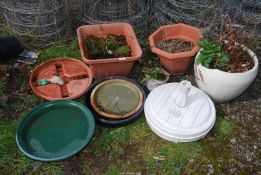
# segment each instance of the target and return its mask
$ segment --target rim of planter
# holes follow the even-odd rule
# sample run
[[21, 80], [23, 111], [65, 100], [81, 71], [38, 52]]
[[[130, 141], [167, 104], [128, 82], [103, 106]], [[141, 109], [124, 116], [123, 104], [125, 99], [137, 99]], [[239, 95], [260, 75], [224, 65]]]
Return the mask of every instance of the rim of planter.
[[[129, 78], [121, 76], [112, 76], [103, 78], [100, 79], [95, 81], [89, 88], [86, 93], [84, 97], [84, 103], [85, 105], [90, 107], [90, 109], [93, 114], [96, 123], [102, 126], [109, 127], [119, 127], [124, 126], [130, 124], [134, 122], [140, 118], [144, 112], [144, 102], [146, 101], [147, 93], [145, 91], [146, 87], [145, 87], [141, 84]], [[108, 119], [103, 117], [92, 108], [90, 103], [90, 95], [92, 91], [95, 87], [98, 84], [102, 82], [111, 79], [121, 79], [129, 81], [135, 84], [141, 91], [143, 95], [143, 101], [142, 105], [138, 111], [136, 113], [129, 117], [128, 118], [120, 119], [114, 120], [116, 119]]]
[[[56, 58], [48, 60], [42, 63], [35, 68], [34, 69], [31, 74], [30, 77], [29, 81], [31, 88], [33, 91], [37, 96], [46, 100], [66, 100], [73, 99], [77, 98], [81, 96], [86, 92], [88, 88], [91, 84], [93, 79], [93, 76], [91, 71], [89, 67], [84, 63], [79, 60], [72, 58], [62, 57], [58, 57], [60, 58]], [[76, 92], [78, 93], [67, 97], [51, 97], [42, 93], [41, 92], [41, 91], [36, 89], [35, 86], [35, 80], [34, 80], [38, 75], [41, 70], [45, 70], [46, 66], [53, 64], [54, 64], [54, 66], [59, 63], [64, 64], [66, 63], [66, 61], [66, 60], [70, 61], [68, 62], [67, 63], [73, 62], [77, 64], [75, 65], [81, 66], [85, 71], [85, 75], [87, 76], [88, 80], [87, 84], [85, 84], [86, 88], [84, 90], [78, 91]], [[79, 75], [72, 75], [76, 73], [75, 72], [70, 70], [68, 74], [67, 72], [67, 77], [72, 78], [70, 81], [76, 80], [73, 77], [81, 76], [82, 74], [79, 73]], [[50, 91], [52, 90], [54, 89], [50, 89]], [[49, 71], [51, 70], [46, 70]], [[44, 77], [47, 78], [49, 77]], [[55, 85], [58, 86], [60, 85]]]
[[[200, 48], [195, 41], [187, 37], [180, 36], [176, 36], [166, 37], [165, 40], [168, 39], [181, 39], [189, 41], [193, 43], [194, 45], [195, 46], [191, 49], [193, 50], [183, 52], [171, 53], [164, 51], [156, 47], [157, 42], [156, 44], [154, 41], [153, 37], [162, 30], [165, 30], [165, 28], [172, 27], [179, 27], [181, 26], [193, 30], [198, 33], [199, 37], [199, 39], [198, 40], [203, 37], [199, 29], [195, 27], [181, 23], [177, 23], [179, 24], [166, 25], [162, 26], [155, 31], [154, 33], [149, 36], [149, 41], [151, 49], [152, 52], [159, 55], [164, 57], [168, 59], [182, 59], [185, 57], [189, 57], [193, 56], [198, 52]], [[158, 40], [161, 41], [163, 40]]]
[[[134, 61], [140, 59], [142, 55], [142, 51], [136, 36], [132, 27], [129, 23], [108, 23], [106, 24], [85, 25], [84, 25], [77, 28], [77, 32], [78, 40], [83, 61], [88, 64], [92, 65], [93, 64], [101, 64], [108, 63], [121, 62], [125, 62]], [[86, 50], [85, 42], [86, 36], [90, 36], [91, 34], [92, 33], [92, 36], [99, 36], [99, 32], [100, 33], [105, 36], [109, 34], [122, 35], [126, 37], [129, 37], [134, 42], [130, 45], [126, 38], [127, 43], [131, 48], [132, 54], [134, 49], [136, 52], [136, 54], [129, 57], [111, 58], [104, 58], [91, 60], [88, 58], [88, 54]], [[118, 25], [118, 30], [122, 29], [121, 28], [129, 31], [129, 35], [126, 35], [122, 34], [123, 32], [116, 31], [112, 32], [108, 32], [104, 29], [103, 28], [113, 27], [117, 27]], [[86, 35], [84, 31], [84, 30], [88, 30], [90, 34]], [[91, 32], [91, 31], [95, 31], [95, 33]], [[131, 45], [135, 45], [132, 48]]]
[[[92, 91], [90, 97], [91, 105], [94, 110], [102, 116], [113, 119], [121, 119], [129, 117], [137, 112], [140, 108], [144, 102], [143, 99], [143, 95], [140, 89], [136, 85], [129, 81], [120, 79], [109, 79], [111, 80], [106, 80], [98, 84]], [[126, 85], [131, 91], [139, 97], [138, 102], [135, 107], [130, 111], [124, 114], [112, 114], [108, 113], [104, 110], [101, 108], [100, 108], [95, 99], [95, 97], [101, 88], [112, 83], [113, 83], [117, 82], [123, 84], [121, 85]]]
[[234, 72], [227, 72], [217, 69], [210, 69], [200, 64], [196, 64], [196, 61], [200, 53], [203, 49], [201, 48], [197, 54], [195, 58], [195, 62], [194, 64], [195, 66], [199, 66], [201, 69], [210, 70], [221, 74], [230, 75], [236, 75], [249, 74], [251, 73], [257, 69], [258, 69], [258, 62], [259, 62], [257, 57], [255, 53], [251, 50], [248, 48], [244, 46], [243, 45], [243, 49], [247, 49], [246, 50], [253, 60], [254, 62], [254, 67], [251, 69], [247, 71], [243, 72], [235, 73], [237, 72], [232, 73]]

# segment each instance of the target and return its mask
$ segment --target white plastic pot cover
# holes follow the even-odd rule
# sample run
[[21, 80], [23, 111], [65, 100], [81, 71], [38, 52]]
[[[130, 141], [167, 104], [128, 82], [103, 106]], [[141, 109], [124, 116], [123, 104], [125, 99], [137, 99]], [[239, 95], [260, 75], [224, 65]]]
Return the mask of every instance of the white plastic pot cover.
[[190, 81], [182, 81], [179, 83], [170, 83], [162, 85], [154, 89], [149, 95], [145, 103], [145, 114], [146, 120], [151, 129], [159, 136], [164, 139], [175, 142], [188, 142], [197, 140], [203, 137], [210, 131], [213, 126], [215, 122], [216, 117], [216, 113], [214, 105], [210, 98], [207, 95], [197, 88], [191, 85]]

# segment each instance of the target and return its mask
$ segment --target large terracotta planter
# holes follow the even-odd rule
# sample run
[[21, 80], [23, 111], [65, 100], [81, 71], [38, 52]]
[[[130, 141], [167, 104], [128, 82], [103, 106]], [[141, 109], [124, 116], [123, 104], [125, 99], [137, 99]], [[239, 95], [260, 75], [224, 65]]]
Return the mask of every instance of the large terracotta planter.
[[[168, 71], [170, 73], [174, 75], [180, 75], [185, 74], [189, 66], [193, 61], [196, 54], [199, 50], [200, 49], [198, 45], [197, 46], [197, 41], [202, 37], [200, 33], [200, 30], [194, 27], [188, 25], [182, 24], [175, 24], [173, 25], [169, 25], [163, 26], [161, 27], [152, 34], [150, 35], [149, 39], [151, 50], [153, 53], [157, 54], [160, 60], [164, 66]], [[156, 47], [157, 43], [163, 40], [168, 40], [171, 39], [182, 39], [187, 40], [193, 43], [195, 45], [194, 46], [191, 51], [182, 52], [178, 53], [169, 53], [160, 49]]]
[[[206, 93], [213, 99], [217, 102], [224, 102], [229, 101], [237, 97], [245, 91], [250, 85], [254, 80], [258, 72], [258, 60], [256, 55], [249, 49], [245, 48], [254, 61], [254, 66], [251, 70], [241, 73], [232, 73], [226, 72], [216, 69], [210, 69], [205, 67], [200, 64], [198, 66], [195, 62], [194, 65], [194, 71], [197, 85], [200, 89]], [[196, 57], [196, 61], [200, 53], [200, 50]]]
[[[121, 75], [125, 76], [130, 72], [133, 66], [135, 61], [142, 57], [142, 51], [136, 38], [135, 34], [131, 25], [127, 23], [113, 23], [111, 24], [88, 25], [81, 26], [77, 29], [78, 41], [79, 41], [80, 49], [83, 61], [89, 65], [94, 77], [94, 78], [98, 78], [107, 76], [116, 75]], [[89, 59], [87, 50], [85, 44], [85, 40], [90, 36], [103, 37], [109, 34], [120, 35], [125, 35], [127, 43], [131, 48], [131, 56], [129, 57], [116, 58], [96, 59]]]

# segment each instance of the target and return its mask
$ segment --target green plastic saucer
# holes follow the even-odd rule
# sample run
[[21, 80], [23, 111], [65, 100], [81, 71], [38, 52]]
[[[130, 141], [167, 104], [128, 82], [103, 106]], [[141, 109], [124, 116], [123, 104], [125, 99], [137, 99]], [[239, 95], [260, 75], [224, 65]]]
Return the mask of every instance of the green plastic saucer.
[[51, 101], [43, 104], [35, 108], [24, 117], [18, 127], [16, 134], [16, 141], [19, 148], [25, 155], [33, 159], [43, 161], [55, 161], [64, 159], [72, 156], [77, 153], [87, 145], [92, 137], [95, 129], [95, 124], [93, 116], [89, 109], [83, 105], [77, 102], [68, 100], [60, 100], [58, 101]]

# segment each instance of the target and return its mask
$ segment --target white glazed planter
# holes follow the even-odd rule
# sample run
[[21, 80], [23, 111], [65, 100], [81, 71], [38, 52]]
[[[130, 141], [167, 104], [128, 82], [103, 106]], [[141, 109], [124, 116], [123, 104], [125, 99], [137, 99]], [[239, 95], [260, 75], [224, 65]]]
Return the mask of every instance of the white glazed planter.
[[[217, 102], [224, 102], [229, 101], [237, 97], [241, 94], [248, 88], [255, 78], [258, 72], [258, 61], [257, 57], [254, 52], [247, 48], [245, 48], [254, 61], [254, 66], [251, 70], [241, 73], [232, 73], [226, 72], [216, 69], [209, 69], [201, 65], [202, 64], [197, 65], [195, 61], [194, 66], [194, 72], [196, 80], [197, 86], [208, 95]], [[195, 60], [197, 60], [198, 57], [200, 53], [201, 49], [196, 56]]]

